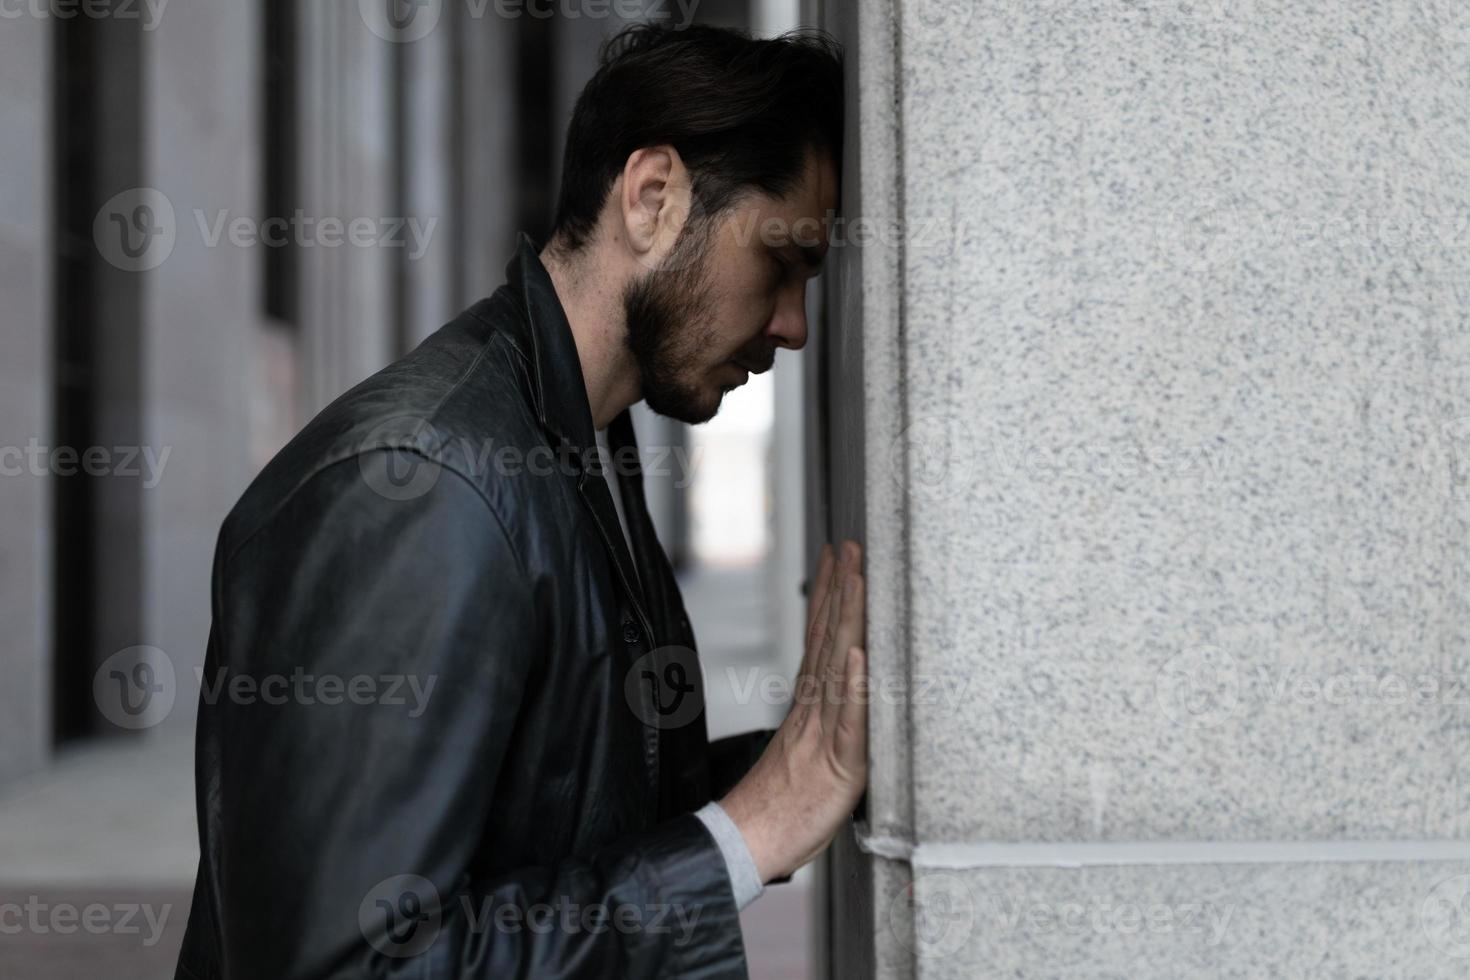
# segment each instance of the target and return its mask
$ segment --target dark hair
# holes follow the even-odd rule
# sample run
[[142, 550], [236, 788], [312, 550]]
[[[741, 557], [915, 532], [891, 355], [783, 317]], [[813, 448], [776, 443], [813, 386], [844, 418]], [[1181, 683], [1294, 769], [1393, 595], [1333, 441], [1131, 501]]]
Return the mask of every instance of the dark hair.
[[636, 149], [663, 144], [675, 146], [690, 172], [693, 196], [706, 217], [717, 215], [752, 187], [778, 197], [793, 189], [801, 177], [808, 150], [829, 151], [835, 167], [840, 165], [843, 116], [842, 49], [829, 35], [816, 31], [792, 32], [770, 40], [753, 39], [745, 32], [699, 25], [678, 29], [641, 23], [624, 30], [603, 45], [599, 68], [578, 98], [568, 131], [557, 212], [552, 235], [568, 252], [580, 249], [593, 231], [611, 187]]

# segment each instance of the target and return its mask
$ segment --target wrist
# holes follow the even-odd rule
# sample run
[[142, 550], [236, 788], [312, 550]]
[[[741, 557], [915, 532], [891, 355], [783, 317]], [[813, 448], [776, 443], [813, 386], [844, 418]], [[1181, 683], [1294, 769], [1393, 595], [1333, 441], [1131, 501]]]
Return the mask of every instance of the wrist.
[[776, 841], [768, 831], [757, 807], [748, 808], [737, 791], [733, 790], [719, 802], [745, 842], [763, 885], [790, 872], [782, 867], [779, 857], [773, 852]]
[[701, 821], [714, 839], [723, 858], [737, 909], [743, 909], [757, 898], [764, 890], [764, 885], [748, 845], [740, 831], [719, 803], [711, 801], [694, 813], [695, 817]]

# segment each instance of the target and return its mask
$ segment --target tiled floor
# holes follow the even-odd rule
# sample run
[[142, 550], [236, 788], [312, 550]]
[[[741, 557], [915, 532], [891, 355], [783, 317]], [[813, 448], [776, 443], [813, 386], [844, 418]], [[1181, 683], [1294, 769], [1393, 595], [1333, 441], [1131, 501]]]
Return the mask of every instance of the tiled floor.
[[148, 734], [99, 740], [59, 754], [51, 768], [18, 781], [0, 795], [0, 886], [15, 882], [94, 886], [105, 885], [192, 886], [197, 860], [197, 833], [193, 800], [193, 756], [189, 732], [177, 734]]
[[115, 980], [153, 980], [171, 977], [187, 919], [197, 858], [197, 844], [192, 795], [192, 747], [186, 735], [146, 735], [103, 740], [60, 754], [52, 767], [9, 786], [0, 803], [0, 919], [21, 932], [0, 936], [0, 977], [22, 980], [72, 980], [102, 976]]
[[57, 885], [0, 885], [0, 908], [6, 909], [10, 928], [21, 925], [21, 934], [0, 936], [0, 977], [18, 980], [158, 980], [172, 977], [189, 911], [190, 888]]
[[[197, 857], [191, 738], [186, 729], [181, 733], [107, 739], [60, 754], [51, 768], [13, 784], [0, 797], [0, 908], [8, 925], [23, 916], [24, 927], [18, 935], [0, 935], [0, 979], [77, 980], [102, 976], [114, 980], [152, 980], [171, 977], [187, 916]], [[756, 570], [709, 570], [684, 579], [683, 588], [706, 668], [711, 736], [778, 724], [783, 708], [740, 695], [751, 671], [776, 671], [764, 634], [767, 616], [762, 585]], [[797, 980], [808, 975], [809, 868], [788, 884], [772, 886], [742, 916], [747, 952], [754, 980]], [[739, 683], [731, 683], [726, 669], [735, 669]]]

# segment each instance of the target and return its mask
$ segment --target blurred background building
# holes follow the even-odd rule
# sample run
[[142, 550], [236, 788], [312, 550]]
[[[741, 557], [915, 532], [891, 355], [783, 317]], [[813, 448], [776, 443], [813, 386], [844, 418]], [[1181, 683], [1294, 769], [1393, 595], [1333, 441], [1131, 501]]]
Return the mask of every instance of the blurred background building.
[[[796, 0], [625, 0], [583, 3], [488, 0], [175, 0], [7, 4], [0, 21], [0, 269], [0, 417], [5, 425], [0, 535], [0, 901], [145, 903], [169, 911], [161, 941], [125, 934], [8, 934], [0, 939], [0, 976], [167, 976], [184, 923], [197, 853], [192, 791], [192, 734], [209, 618], [210, 560], [221, 519], [256, 471], [317, 410], [499, 285], [519, 229], [544, 243], [553, 214], [565, 126], [603, 40], [630, 22], [713, 23], [770, 35], [798, 25]], [[638, 408], [639, 442], [678, 450], [692, 463], [649, 478], [649, 498], [666, 547], [679, 566], [709, 679], [711, 735], [778, 724], [781, 707], [750, 696], [752, 678], [795, 671], [801, 634], [802, 369], [784, 353], [776, 368], [730, 397], [718, 421], [695, 432]], [[758, 976], [806, 975], [809, 873], [747, 909], [752, 965]], [[107, 661], [143, 645], [162, 697], [144, 720], [119, 716]]]

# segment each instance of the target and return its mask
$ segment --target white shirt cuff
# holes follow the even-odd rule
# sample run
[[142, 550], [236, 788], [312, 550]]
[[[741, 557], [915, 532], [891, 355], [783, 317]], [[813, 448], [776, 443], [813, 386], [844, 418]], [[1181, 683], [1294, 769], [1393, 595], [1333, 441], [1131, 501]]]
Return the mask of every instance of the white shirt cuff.
[[742, 910], [765, 891], [756, 866], [745, 841], [739, 830], [718, 802], [711, 801], [693, 814], [699, 818], [710, 832], [723, 855], [737, 908]]

